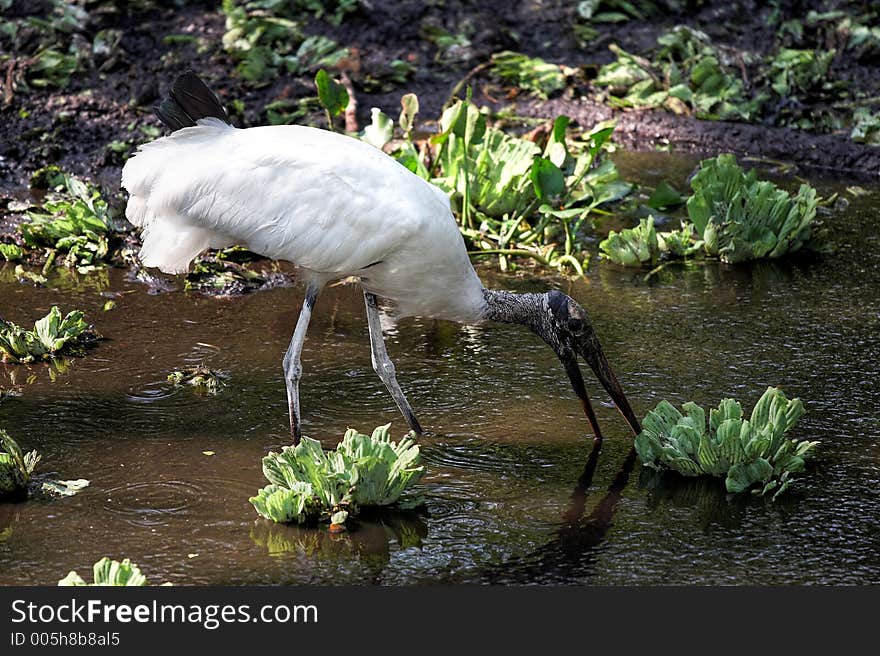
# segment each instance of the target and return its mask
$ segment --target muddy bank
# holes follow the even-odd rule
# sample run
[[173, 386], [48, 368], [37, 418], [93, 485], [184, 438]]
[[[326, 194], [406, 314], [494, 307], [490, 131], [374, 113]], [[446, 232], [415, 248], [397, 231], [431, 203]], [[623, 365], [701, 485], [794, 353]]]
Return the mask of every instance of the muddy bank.
[[660, 148], [711, 155], [720, 152], [732, 152], [738, 155], [790, 163], [806, 169], [842, 172], [875, 179], [880, 175], [880, 148], [859, 144], [837, 135], [817, 135], [789, 128], [770, 127], [736, 122], [708, 121], [651, 110], [617, 111], [589, 100], [556, 98], [540, 104], [526, 103], [517, 106], [516, 114], [539, 118], [563, 114], [568, 115], [582, 126], [590, 126], [599, 121], [616, 120], [614, 141], [627, 148], [641, 150]]

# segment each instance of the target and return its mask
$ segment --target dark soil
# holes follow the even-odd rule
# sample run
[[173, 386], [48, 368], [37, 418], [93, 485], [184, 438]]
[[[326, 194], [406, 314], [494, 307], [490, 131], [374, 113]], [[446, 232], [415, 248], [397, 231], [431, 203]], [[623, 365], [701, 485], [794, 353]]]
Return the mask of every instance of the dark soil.
[[[107, 58], [93, 63], [89, 71], [74, 75], [65, 90], [16, 90], [0, 111], [0, 189], [21, 189], [31, 171], [54, 162], [75, 173], [96, 179], [109, 191], [118, 190], [121, 158], [105, 148], [108, 142], [127, 139], [136, 143], [150, 140], [138, 131], [141, 125], [160, 126], [151, 111], [176, 75], [191, 67], [208, 80], [224, 101], [242, 100], [246, 109], [236, 122], [242, 126], [265, 123], [264, 105], [276, 99], [314, 96], [312, 75], [282, 77], [258, 89], [235, 76], [233, 60], [221, 48], [225, 19], [217, 2], [188, 2], [179, 8], [173, 2], [87, 3], [92, 17], [83, 37], [89, 42], [100, 29], [122, 29], [121, 45]], [[680, 12], [657, 11], [644, 21], [596, 25], [600, 36], [582, 48], [574, 35], [577, 2], [509, 3], [501, 0], [416, 2], [371, 0], [337, 26], [309, 18], [306, 31], [330, 36], [356, 53], [346, 64], [354, 80], [361, 125], [368, 119], [370, 107], [377, 106], [396, 117], [400, 95], [411, 90], [420, 96], [422, 119], [436, 118], [458, 81], [500, 49], [512, 49], [583, 70], [582, 88], [589, 88], [589, 76], [613, 58], [607, 47], [612, 41], [635, 53], [650, 49], [660, 32], [682, 22], [708, 32], [719, 43], [756, 52], [767, 52], [776, 29], [767, 26], [770, 4], [750, 1], [679, 2]], [[619, 112], [580, 97], [581, 88], [571, 88], [546, 103], [502, 94], [502, 103], [529, 117], [550, 117], [565, 112], [586, 128], [599, 119], [618, 118], [615, 140], [633, 149], [651, 149], [660, 146], [707, 152], [728, 151], [822, 168], [876, 176], [880, 170], [880, 149], [852, 143], [846, 134], [820, 135], [766, 126], [702, 121], [659, 111]], [[880, 89], [880, 69], [876, 61], [839, 56], [832, 72], [869, 95]], [[378, 71], [394, 58], [409, 60], [416, 68], [408, 82], [369, 94], [358, 85], [365, 74]], [[458, 49], [454, 57], [441, 58], [436, 45], [423, 37], [425, 25], [467, 35], [471, 45]], [[841, 6], [863, 13], [877, 2], [810, 2], [778, 1], [782, 19], [806, 15], [808, 10]], [[499, 89], [482, 73], [472, 77], [477, 100], [498, 99]], [[204, 37], [209, 47], [200, 52], [195, 43], [166, 45], [162, 38], [173, 33]], [[16, 1], [5, 16], [40, 12], [42, 3]], [[27, 65], [24, 54], [12, 52], [4, 67]]]

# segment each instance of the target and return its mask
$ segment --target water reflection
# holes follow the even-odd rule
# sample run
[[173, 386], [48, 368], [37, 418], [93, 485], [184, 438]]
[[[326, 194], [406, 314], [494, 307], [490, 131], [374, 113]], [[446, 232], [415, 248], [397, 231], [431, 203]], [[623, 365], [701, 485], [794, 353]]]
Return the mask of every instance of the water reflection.
[[378, 576], [390, 560], [393, 552], [414, 548], [420, 548], [424, 539], [428, 536], [428, 525], [418, 513], [387, 510], [368, 512], [351, 521], [350, 530], [338, 533], [329, 532], [325, 526], [311, 527], [279, 524], [262, 519], [255, 520], [248, 534], [255, 545], [264, 549], [269, 556], [291, 558], [305, 562], [304, 569], [308, 569], [308, 562], [339, 563], [350, 570], [352, 561], [357, 561], [359, 565], [368, 567]]

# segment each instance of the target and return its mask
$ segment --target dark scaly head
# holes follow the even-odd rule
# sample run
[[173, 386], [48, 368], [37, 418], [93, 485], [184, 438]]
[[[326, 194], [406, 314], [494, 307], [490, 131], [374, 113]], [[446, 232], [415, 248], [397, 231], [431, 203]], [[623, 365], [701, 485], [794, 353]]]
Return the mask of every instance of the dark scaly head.
[[577, 360], [578, 355], [582, 356], [612, 399], [635, 435], [641, 433], [641, 426], [604, 354], [601, 345], [584, 308], [570, 297], [559, 291], [555, 290], [545, 293], [546, 320], [532, 329], [556, 352], [563, 365], [573, 388], [581, 403], [586, 416], [597, 439], [601, 439], [601, 433], [587, 393]]

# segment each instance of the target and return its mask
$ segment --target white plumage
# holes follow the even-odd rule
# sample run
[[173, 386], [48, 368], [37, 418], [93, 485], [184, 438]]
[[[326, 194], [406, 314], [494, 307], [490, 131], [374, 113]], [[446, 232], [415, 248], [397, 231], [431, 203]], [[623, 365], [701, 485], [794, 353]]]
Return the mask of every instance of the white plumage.
[[195, 127], [187, 127], [141, 147], [123, 168], [122, 185], [131, 194], [125, 216], [143, 231], [142, 263], [170, 273], [184, 272], [202, 250], [240, 244], [264, 256], [293, 262], [318, 284], [348, 276], [360, 277], [364, 288], [395, 303], [399, 314], [437, 317], [469, 323], [482, 320], [485, 310], [482, 287], [469, 259], [445, 194], [369, 144], [332, 132], [301, 126], [273, 126], [237, 129], [216, 118], [202, 118]]
[[384, 345], [376, 296], [392, 301], [400, 315], [418, 315], [474, 323], [485, 319], [526, 325], [552, 347], [563, 364], [598, 441], [602, 437], [575, 358], [580, 355], [586, 359], [635, 432], [641, 429], [600, 347], [584, 309], [556, 289], [544, 294], [514, 294], [484, 289], [472, 267], [446, 195], [374, 147], [350, 137], [301, 126], [278, 126], [235, 129], [217, 98], [198, 76], [190, 71], [178, 77], [156, 114], [174, 133], [141, 147], [123, 168], [122, 185], [130, 194], [126, 215], [142, 232], [141, 262], [171, 273], [183, 273], [202, 250], [240, 244], [263, 256], [290, 261], [302, 269], [308, 282], [302, 309], [283, 362], [291, 428], [295, 443], [301, 436], [299, 386], [302, 370], [300, 357], [312, 310], [322, 287], [332, 279], [357, 276], [364, 290], [373, 366], [412, 429], [421, 433], [421, 427], [396, 379], [395, 370]]

